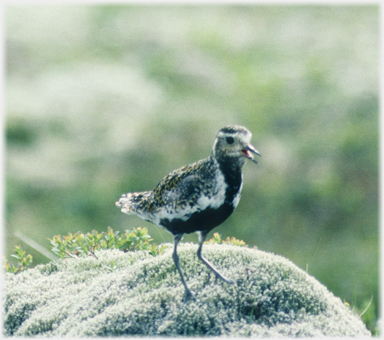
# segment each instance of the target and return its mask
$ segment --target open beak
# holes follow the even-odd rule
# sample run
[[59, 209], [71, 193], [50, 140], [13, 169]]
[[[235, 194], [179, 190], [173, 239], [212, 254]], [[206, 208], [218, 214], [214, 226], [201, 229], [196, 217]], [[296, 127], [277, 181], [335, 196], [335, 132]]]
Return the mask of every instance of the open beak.
[[254, 158], [253, 154], [257, 155], [261, 157], [261, 154], [250, 144], [249, 144], [245, 146], [245, 149], [241, 150], [245, 157], [249, 159], [253, 162], [257, 164], [258, 164], [257, 160]]

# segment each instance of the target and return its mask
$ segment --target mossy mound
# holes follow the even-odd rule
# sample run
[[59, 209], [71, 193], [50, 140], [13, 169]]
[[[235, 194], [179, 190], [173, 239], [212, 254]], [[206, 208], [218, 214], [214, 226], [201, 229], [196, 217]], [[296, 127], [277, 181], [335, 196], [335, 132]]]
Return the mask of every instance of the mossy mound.
[[161, 255], [154, 257], [143, 251], [126, 253], [116, 250], [104, 250], [95, 253], [98, 258], [69, 259], [36, 267], [17, 274], [6, 274], [4, 333], [8, 336], [30, 336], [34, 335], [55, 336], [87, 336], [152, 335], [175, 336], [188, 335], [237, 336], [371, 336], [361, 320], [336, 297], [317, 281], [285, 258], [254, 249], [225, 245], [204, 245], [203, 254], [226, 276], [238, 281], [232, 285], [220, 281], [214, 282], [214, 277], [196, 257], [197, 245], [186, 243], [179, 246], [180, 263], [189, 287], [196, 295], [196, 301], [183, 302], [184, 289], [171, 257], [172, 245]]

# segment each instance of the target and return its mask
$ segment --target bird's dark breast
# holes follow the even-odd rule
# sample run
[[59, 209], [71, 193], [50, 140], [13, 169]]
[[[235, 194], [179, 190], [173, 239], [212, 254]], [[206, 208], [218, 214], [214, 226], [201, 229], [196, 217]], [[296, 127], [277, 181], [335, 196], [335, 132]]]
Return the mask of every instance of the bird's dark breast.
[[235, 208], [233, 203], [241, 188], [242, 178], [241, 167], [233, 168], [233, 164], [228, 162], [220, 164], [220, 168], [224, 176], [227, 186], [225, 194], [225, 199], [222, 205], [216, 208], [213, 208], [209, 206], [206, 209], [197, 211], [192, 214], [185, 220], [176, 218], [171, 220], [165, 219], [160, 220], [160, 224], [173, 234], [188, 233], [199, 231], [209, 231], [218, 226], [222, 223], [231, 215]]
[[216, 209], [209, 207], [204, 210], [197, 211], [190, 215], [187, 220], [178, 219], [176, 218], [171, 220], [165, 219], [160, 220], [160, 224], [173, 234], [188, 233], [192, 233], [198, 231], [209, 231], [216, 227], [222, 223], [230, 216], [234, 209], [233, 205], [226, 203]]

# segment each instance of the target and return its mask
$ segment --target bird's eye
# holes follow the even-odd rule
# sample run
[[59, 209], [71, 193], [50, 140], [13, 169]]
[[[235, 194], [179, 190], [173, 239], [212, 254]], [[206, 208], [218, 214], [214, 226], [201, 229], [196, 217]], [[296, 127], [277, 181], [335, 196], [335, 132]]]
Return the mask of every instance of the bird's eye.
[[233, 144], [234, 142], [234, 138], [232, 137], [226, 137], [226, 142], [229, 144]]

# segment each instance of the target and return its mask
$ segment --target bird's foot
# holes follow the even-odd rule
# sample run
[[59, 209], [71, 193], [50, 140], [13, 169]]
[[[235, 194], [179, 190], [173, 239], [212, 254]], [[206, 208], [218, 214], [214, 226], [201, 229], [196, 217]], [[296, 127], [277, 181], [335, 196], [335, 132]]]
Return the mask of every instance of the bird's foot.
[[189, 300], [196, 301], [196, 298], [192, 292], [188, 289], [186, 289], [185, 292], [183, 300], [183, 303], [185, 303], [189, 301]]

